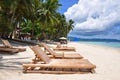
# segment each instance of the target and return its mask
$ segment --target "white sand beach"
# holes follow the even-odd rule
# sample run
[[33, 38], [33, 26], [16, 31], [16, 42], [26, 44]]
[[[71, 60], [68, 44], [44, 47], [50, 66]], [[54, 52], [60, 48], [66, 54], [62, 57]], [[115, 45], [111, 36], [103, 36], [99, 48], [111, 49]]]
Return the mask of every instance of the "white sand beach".
[[96, 70], [95, 68], [96, 73], [92, 74], [91, 73], [87, 74], [44, 74], [28, 73], [26, 74], [22, 73], [22, 64], [27, 63], [31, 63], [31, 62], [34, 57], [34, 55], [32, 51], [29, 47], [24, 45], [25, 46], [17, 46], [20, 47], [26, 47], [27, 49], [28, 50], [24, 52], [20, 52], [16, 54], [12, 55], [4, 54], [0, 54], [4, 58], [0, 59], [0, 80], [119, 80], [120, 78], [120, 48], [116, 49], [116, 48], [105, 47], [93, 45], [86, 44], [82, 44], [73, 42], [69, 42], [68, 45], [69, 46], [71, 46], [76, 47], [77, 51], [78, 52], [86, 59], [87, 59], [92, 63], [96, 65]]

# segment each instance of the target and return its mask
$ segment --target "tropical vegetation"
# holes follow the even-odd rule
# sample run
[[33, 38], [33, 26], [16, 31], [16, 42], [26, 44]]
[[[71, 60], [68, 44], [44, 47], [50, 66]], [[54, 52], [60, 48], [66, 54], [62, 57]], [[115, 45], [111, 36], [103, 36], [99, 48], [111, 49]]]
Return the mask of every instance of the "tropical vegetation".
[[61, 5], [60, 3], [59, 5], [59, 0], [0, 0], [0, 35], [1, 37], [12, 38], [22, 38], [19, 36], [23, 33], [29, 33], [33, 40], [37, 38], [41, 40], [49, 39], [52, 40], [58, 39], [58, 38], [63, 36], [66, 37], [70, 30], [71, 31], [74, 27], [73, 25], [74, 21], [72, 20], [66, 20], [66, 17], [64, 15], [59, 13], [58, 11]]

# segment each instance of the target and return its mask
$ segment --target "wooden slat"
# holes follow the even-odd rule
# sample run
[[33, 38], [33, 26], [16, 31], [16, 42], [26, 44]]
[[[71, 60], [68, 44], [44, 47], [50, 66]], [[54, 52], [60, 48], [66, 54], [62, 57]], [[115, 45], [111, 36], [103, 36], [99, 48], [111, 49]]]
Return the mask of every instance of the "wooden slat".
[[47, 64], [23, 64], [23, 67], [43, 67], [56, 68], [75, 68], [88, 69], [92, 69], [96, 68], [96, 66], [92, 64], [87, 63], [89, 64], [85, 63], [79, 64], [74, 63], [76, 64], [71, 63], [73, 64], [69, 63], [65, 62], [67, 63], [61, 63]]
[[28, 70], [25, 72], [23, 73], [36, 73], [49, 74], [82, 74], [91, 73], [90, 71], [86, 72], [88, 71], [84, 72], [76, 71], [77, 72], [73, 71], [53, 71], [41, 70], [36, 71], [38, 70]]
[[4, 52], [13, 53], [18, 53], [20, 51], [17, 49], [10, 48], [0, 47], [0, 52]]

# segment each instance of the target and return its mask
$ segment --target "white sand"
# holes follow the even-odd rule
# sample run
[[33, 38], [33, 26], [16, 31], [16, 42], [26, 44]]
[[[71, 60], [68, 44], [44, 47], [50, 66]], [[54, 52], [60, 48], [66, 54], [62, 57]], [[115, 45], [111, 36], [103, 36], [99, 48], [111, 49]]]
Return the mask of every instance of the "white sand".
[[18, 53], [14, 55], [2, 55], [3, 57], [4, 58], [0, 60], [0, 80], [119, 80], [120, 78], [120, 48], [118, 49], [108, 47], [104, 47], [92, 45], [84, 44], [80, 44], [72, 42], [71, 42], [67, 45], [76, 47], [77, 51], [85, 58], [89, 60], [91, 62], [97, 66], [95, 70], [97, 72], [93, 74], [89, 73], [91, 74], [32, 74], [28, 73], [26, 74], [22, 73], [22, 64], [25, 63], [30, 63], [32, 59], [33, 57], [34, 59], [34, 55], [30, 48], [27, 46], [23, 46], [27, 48], [27, 51], [25, 52]]

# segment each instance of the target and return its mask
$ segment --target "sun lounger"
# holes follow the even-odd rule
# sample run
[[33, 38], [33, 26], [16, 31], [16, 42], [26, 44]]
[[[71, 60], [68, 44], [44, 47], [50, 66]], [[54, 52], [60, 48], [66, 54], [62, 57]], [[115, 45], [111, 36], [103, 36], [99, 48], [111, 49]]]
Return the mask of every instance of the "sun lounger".
[[[48, 51], [49, 53], [50, 55], [51, 53], [50, 57], [58, 58], [71, 59], [79, 59], [84, 58], [78, 53], [74, 53], [68, 52], [70, 53], [63, 53], [65, 52], [58, 53], [54, 51], [51, 49], [50, 48], [47, 44], [43, 43], [40, 44], [44, 47], [45, 52]], [[51, 55], [52, 55], [52, 56], [51, 57]]]
[[15, 47], [10, 44], [8, 40], [2, 39], [1, 38], [2, 44], [3, 42], [4, 47], [14, 49], [18, 49], [20, 52], [25, 51], [26, 51], [26, 48], [21, 48]]
[[60, 45], [62, 44], [57, 43], [57, 47], [55, 48], [53, 48], [53, 50], [60, 51], [76, 51], [75, 47], [62, 46]]
[[20, 51], [17, 49], [10, 48], [0, 47], [0, 52], [4, 52], [12, 54], [17, 53]]
[[29, 72], [30, 73], [46, 73], [49, 74], [47, 73], [51, 74], [49, 73], [53, 74], [52, 73], [56, 74], [55, 73], [57, 74], [62, 73], [60, 74], [71, 73], [83, 73], [94, 72], [94, 69], [97, 67], [91, 63], [86, 59], [50, 59], [44, 52], [41, 48], [37, 46], [33, 46], [32, 49], [33, 49], [36, 56], [37, 56], [36, 61], [37, 61], [36, 64], [31, 64], [33, 63], [29, 64], [23, 64], [23, 72], [25, 73]]

